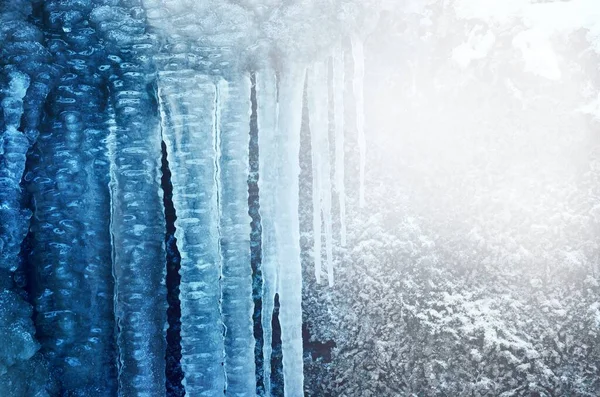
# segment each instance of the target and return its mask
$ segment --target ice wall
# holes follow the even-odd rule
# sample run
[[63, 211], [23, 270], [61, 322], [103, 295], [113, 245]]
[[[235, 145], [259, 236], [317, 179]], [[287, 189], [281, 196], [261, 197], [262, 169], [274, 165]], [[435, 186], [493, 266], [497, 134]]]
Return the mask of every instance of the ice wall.
[[[336, 22], [359, 12], [341, 2], [212, 1], [200, 2], [141, 0], [51, 0], [43, 2], [0, 1], [2, 51], [0, 69], [1, 138], [0, 153], [0, 269], [5, 280], [2, 310], [12, 307], [23, 312], [15, 321], [24, 338], [18, 360], [8, 356], [0, 366], [7, 369], [0, 377], [48, 363], [49, 377], [41, 370], [49, 394], [155, 396], [165, 393], [166, 267], [164, 204], [161, 183], [161, 145], [165, 143], [175, 214], [175, 243], [181, 255], [179, 297], [181, 304], [181, 364], [184, 374], [183, 384], [188, 395], [253, 395], [261, 367], [266, 396], [271, 394], [271, 349], [282, 350], [285, 395], [303, 395], [301, 278], [298, 213], [299, 140], [306, 69], [315, 62], [309, 80], [311, 129], [314, 133], [315, 227], [323, 225], [328, 283], [333, 285], [333, 212], [328, 110], [330, 78], [334, 78], [336, 187], [343, 225], [345, 203], [343, 162], [343, 64], [340, 47], [334, 52], [333, 77], [328, 72], [330, 48], [354, 27]], [[260, 300], [253, 293], [248, 193], [251, 98], [250, 75], [256, 75], [259, 195], [262, 251]], [[19, 394], [20, 383], [6, 379], [7, 395]], [[281, 341], [272, 331], [274, 315], [280, 323]], [[33, 313], [22, 300], [28, 297], [35, 306]], [[254, 352], [260, 336], [263, 350]], [[259, 300], [263, 305], [260, 311], [253, 304]]]
[[110, 232], [112, 239], [112, 262], [115, 281], [114, 293], [118, 356], [118, 390], [121, 395], [142, 396], [159, 396], [165, 391], [165, 365], [166, 291], [165, 287], [166, 257], [164, 243], [165, 227], [160, 180], [161, 141], [154, 67], [152, 56], [156, 51], [156, 37], [146, 32], [144, 15], [138, 4], [124, 2], [123, 7], [97, 7], [92, 11], [93, 26], [104, 35], [106, 42], [107, 62], [99, 68], [104, 69], [109, 83], [109, 97], [114, 110], [115, 125], [110, 182], [111, 203]]
[[3, 347], [0, 353], [0, 395], [24, 395], [47, 396], [46, 387], [48, 380], [48, 373], [45, 361], [39, 351], [40, 345], [36, 340], [30, 296], [25, 289], [28, 283], [26, 274], [31, 270], [28, 265], [28, 254], [21, 249], [29, 245], [26, 241], [32, 213], [27, 204], [28, 190], [32, 185], [33, 174], [26, 172], [27, 155], [35, 143], [39, 133], [43, 105], [57, 71], [51, 60], [50, 54], [43, 45], [43, 32], [30, 22], [32, 9], [29, 3], [24, 1], [0, 2], [0, 41], [2, 49], [0, 53], [0, 331]]

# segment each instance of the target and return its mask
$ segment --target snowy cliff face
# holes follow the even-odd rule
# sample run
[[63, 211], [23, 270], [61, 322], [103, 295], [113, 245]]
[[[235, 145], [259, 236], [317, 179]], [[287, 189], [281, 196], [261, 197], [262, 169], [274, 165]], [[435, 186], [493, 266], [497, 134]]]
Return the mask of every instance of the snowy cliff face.
[[[584, 176], [570, 156], [597, 142], [583, 132], [565, 137], [554, 130], [582, 121], [572, 114], [599, 114], [593, 78], [584, 101], [558, 124], [547, 120], [541, 133], [520, 111], [559, 103], [573, 107], [579, 94], [564, 82], [585, 78], [583, 62], [566, 60], [564, 43], [583, 30], [587, 49], [576, 56], [598, 52], [598, 7], [590, 0], [563, 2], [496, 1], [284, 0], [0, 0], [0, 341], [0, 396], [191, 396], [468, 395], [541, 395], [545, 390], [586, 395], [598, 390], [598, 370], [582, 356], [597, 358], [598, 307], [587, 303], [597, 292], [597, 263], [578, 291], [582, 298], [553, 302], [568, 291], [546, 287], [562, 267], [582, 271], [598, 254], [597, 245], [583, 240], [597, 232], [598, 207], [588, 205], [596, 190], [593, 166]], [[497, 126], [464, 125], [443, 113], [446, 105], [469, 119], [461, 103], [519, 122], [512, 133], [495, 135]], [[523, 324], [505, 322], [511, 311], [525, 319], [528, 306], [514, 280], [526, 274], [540, 304], [562, 321], [561, 330], [552, 329], [553, 317], [536, 310], [530, 335]], [[574, 319], [564, 320], [562, 305], [581, 312], [589, 333], [564, 336]], [[474, 272], [475, 263], [486, 269], [485, 280], [501, 280], [501, 287], [465, 282], [460, 274]], [[518, 239], [509, 232], [517, 217], [521, 235]], [[547, 170], [527, 176], [531, 163]], [[540, 346], [554, 344], [559, 353], [548, 353]], [[561, 218], [547, 208], [568, 208]], [[514, 160], [506, 173], [503, 154]], [[434, 115], [449, 122], [432, 126]], [[557, 172], [556, 158], [569, 170]], [[569, 351], [573, 339], [583, 351]], [[531, 270], [544, 261], [545, 273]], [[511, 384], [512, 375], [526, 386]], [[497, 361], [487, 366], [486, 354]]]

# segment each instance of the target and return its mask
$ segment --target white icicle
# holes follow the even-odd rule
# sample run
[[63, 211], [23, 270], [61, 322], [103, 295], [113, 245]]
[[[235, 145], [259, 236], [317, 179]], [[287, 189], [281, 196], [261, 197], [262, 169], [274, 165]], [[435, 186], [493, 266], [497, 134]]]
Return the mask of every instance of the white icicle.
[[318, 76], [313, 67], [309, 72], [309, 88], [308, 103], [311, 144], [313, 192], [312, 191], [313, 214], [313, 254], [316, 280], [320, 285], [321, 279], [322, 267], [321, 254], [322, 248], [321, 187], [321, 163], [320, 136], [322, 132], [323, 125], [324, 109], [320, 109], [319, 104], [318, 86], [320, 83], [315, 81]]
[[358, 136], [358, 141], [360, 156], [360, 179], [359, 202], [361, 208], [365, 203], [365, 187], [366, 147], [366, 143], [364, 127], [365, 126], [364, 103], [364, 76], [365, 72], [364, 65], [365, 60], [364, 55], [363, 40], [356, 35], [351, 38], [352, 46], [352, 50], [354, 66], [353, 88], [356, 104], [356, 121]]
[[278, 159], [276, 163], [279, 171], [276, 204], [276, 214], [277, 256], [279, 265], [278, 290], [280, 298], [280, 316], [283, 360], [284, 392], [286, 397], [304, 397], [303, 386], [304, 379], [303, 372], [302, 315], [302, 278], [300, 252], [299, 213], [299, 176], [300, 172], [299, 155], [303, 89], [305, 69], [289, 63], [281, 72], [279, 88], [279, 128], [277, 133], [278, 151]]
[[331, 188], [328, 119], [328, 84], [327, 62], [317, 62], [310, 68], [308, 84], [308, 108], [310, 124], [313, 171], [313, 216], [315, 272], [317, 276], [317, 281], [320, 282], [321, 264], [321, 222], [323, 222], [325, 229], [327, 264], [327, 271], [329, 286], [333, 285], [333, 253], [332, 220]]
[[277, 237], [275, 229], [276, 216], [275, 211], [275, 200], [277, 192], [277, 174], [278, 148], [276, 140], [277, 126], [277, 87], [275, 71], [267, 66], [256, 74], [257, 113], [259, 160], [259, 178], [258, 183], [260, 195], [260, 210], [262, 230], [261, 242], [262, 254], [262, 272], [263, 280], [262, 305], [263, 355], [265, 396], [271, 396], [270, 378], [271, 374], [272, 336], [272, 315], [276, 290], [277, 268]]
[[335, 138], [335, 184], [339, 202], [340, 226], [341, 246], [345, 247], [347, 242], [346, 221], [345, 179], [345, 164], [344, 141], [344, 94], [345, 80], [344, 57], [344, 52], [340, 44], [334, 51], [333, 58], [333, 88], [334, 110]]

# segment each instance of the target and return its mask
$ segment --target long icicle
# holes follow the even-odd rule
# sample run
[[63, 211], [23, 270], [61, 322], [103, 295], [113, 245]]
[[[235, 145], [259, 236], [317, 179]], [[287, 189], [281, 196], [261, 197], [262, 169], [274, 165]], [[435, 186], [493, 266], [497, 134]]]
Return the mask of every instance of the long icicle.
[[277, 117], [277, 92], [275, 71], [268, 67], [260, 71], [256, 75], [258, 137], [259, 141], [259, 173], [260, 211], [262, 227], [262, 269], [263, 277], [262, 324], [264, 344], [263, 349], [264, 376], [265, 396], [271, 396], [271, 365], [272, 315], [276, 290], [276, 276], [277, 260], [275, 224], [276, 220], [275, 209], [275, 198], [277, 186], [277, 157], [278, 149], [276, 141]]
[[299, 154], [303, 87], [306, 69], [290, 62], [281, 72], [279, 88], [279, 127], [277, 135], [278, 149], [278, 188], [276, 197], [277, 213], [276, 233], [278, 237], [277, 246], [277, 255], [279, 267], [278, 288], [280, 299], [280, 312], [279, 317], [281, 328], [284, 382], [284, 393], [286, 397], [302, 397], [304, 393], [302, 326], [302, 277], [300, 253], [299, 209], [299, 177], [300, 171]]
[[250, 247], [251, 219], [248, 213], [249, 138], [249, 130], [251, 111], [250, 95], [251, 91], [251, 82], [248, 74], [233, 71], [227, 75], [227, 80], [222, 79], [218, 82], [219, 138], [219, 165], [220, 173], [219, 192], [220, 214], [219, 226], [222, 260], [222, 309], [225, 328], [225, 363], [227, 395], [238, 396], [253, 395], [256, 391], [256, 385], [254, 353], [255, 343], [253, 327], [252, 271], [250, 261]]
[[346, 217], [345, 177], [344, 126], [344, 90], [345, 84], [344, 51], [340, 44], [334, 51], [333, 56], [333, 87], [334, 113], [335, 137], [335, 185], [338, 196], [339, 203], [341, 247], [345, 247], [347, 242]]
[[314, 252], [317, 281], [320, 282], [321, 250], [321, 220], [325, 228], [327, 268], [328, 284], [333, 286], [333, 253], [331, 188], [328, 116], [328, 68], [326, 62], [317, 62], [310, 68], [308, 84], [308, 107], [311, 137], [311, 147], [313, 158], [313, 204]]
[[364, 207], [365, 203], [365, 187], [366, 149], [366, 141], [364, 128], [365, 124], [364, 105], [364, 76], [365, 72], [364, 65], [364, 51], [362, 39], [355, 35], [351, 38], [352, 46], [352, 50], [354, 66], [353, 88], [356, 104], [356, 123], [358, 135], [358, 142], [360, 157], [360, 179], [359, 202], [360, 207]]
[[323, 87], [319, 87], [319, 72], [314, 69], [318, 66], [314, 65], [309, 71], [308, 82], [309, 86], [308, 91], [308, 100], [309, 122], [311, 141], [312, 171], [313, 189], [312, 193], [313, 213], [313, 256], [316, 280], [319, 285], [321, 283], [322, 265], [322, 207], [321, 194], [322, 184], [321, 153], [321, 136], [323, 133], [323, 124], [325, 116], [325, 110], [320, 108], [320, 101], [319, 88], [323, 89]]
[[172, 170], [173, 202], [177, 215], [175, 222], [177, 245], [181, 254], [180, 285], [181, 313], [181, 364], [185, 376], [183, 382], [187, 395], [216, 395], [223, 392], [225, 385], [223, 365], [224, 346], [220, 307], [220, 291], [219, 287], [220, 263], [218, 236], [217, 187], [217, 129], [216, 122], [217, 90], [212, 80], [206, 76], [199, 76], [191, 70], [161, 71], [159, 75], [159, 96], [162, 124], [163, 138], [167, 146], [168, 158]]

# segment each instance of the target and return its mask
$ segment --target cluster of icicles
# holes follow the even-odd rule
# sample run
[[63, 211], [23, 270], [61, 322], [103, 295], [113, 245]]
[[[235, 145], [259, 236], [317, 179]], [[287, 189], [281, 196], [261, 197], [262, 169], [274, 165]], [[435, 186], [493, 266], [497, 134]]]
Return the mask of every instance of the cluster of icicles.
[[[250, 395], [256, 387], [255, 344], [252, 328], [252, 295], [249, 264], [246, 178], [248, 174], [248, 126], [251, 113], [251, 81], [247, 73], [232, 73], [215, 83], [214, 78], [181, 71], [164, 71], [157, 74], [163, 138], [167, 146], [170, 167], [173, 171], [173, 202], [177, 213], [176, 236], [181, 257], [181, 333], [183, 381], [187, 395], [216, 395], [221, 389], [232, 395]], [[334, 285], [332, 211], [332, 190], [329, 133], [329, 66], [331, 61], [335, 138], [335, 184], [339, 202], [342, 247], [346, 245], [346, 203], [344, 183], [344, 52], [340, 44], [330, 56], [305, 68], [290, 60], [279, 70], [265, 66], [256, 71], [256, 114], [258, 127], [260, 212], [262, 232], [262, 338], [265, 342], [262, 350], [263, 378], [265, 395], [271, 395], [272, 312], [278, 294], [285, 396], [303, 396], [302, 291], [299, 222], [299, 157], [303, 94], [306, 80], [312, 151], [314, 255], [316, 281], [320, 283], [323, 276], [321, 235], [325, 235], [326, 274], [329, 285]], [[365, 144], [363, 106], [364, 59], [362, 41], [356, 37], [351, 42], [354, 65], [353, 87], [357, 113], [357, 127], [360, 157], [360, 205], [364, 203]], [[177, 91], [182, 82], [196, 89], [194, 93]], [[206, 284], [215, 279], [221, 280], [218, 288]]]
[[[284, 396], [303, 397], [302, 284], [299, 207], [300, 143], [304, 91], [306, 82], [312, 151], [315, 279], [321, 284], [324, 272], [330, 285], [334, 284], [331, 160], [329, 138], [329, 109], [334, 108], [335, 148], [335, 186], [339, 201], [342, 246], [346, 244], [346, 200], [344, 184], [344, 52], [341, 44], [329, 55], [307, 66], [292, 57], [278, 61], [278, 66], [255, 66], [255, 104], [250, 73], [236, 63], [230, 47], [203, 46], [180, 36], [164, 47], [147, 29], [138, 8], [98, 7], [91, 11], [89, 21], [79, 17], [92, 9], [92, 2], [47, 1], [47, 25], [38, 30], [4, 24], [11, 36], [0, 61], [12, 62], [9, 83], [2, 87], [4, 158], [12, 183], [3, 217], [9, 227], [20, 232], [11, 237], [9, 262], [3, 266], [12, 272], [19, 267], [17, 256], [23, 237], [29, 231], [21, 253], [31, 274], [27, 293], [35, 310], [35, 337], [25, 361], [40, 350], [49, 373], [46, 389], [54, 395], [95, 396], [117, 395], [154, 397], [164, 395], [167, 381], [167, 322], [166, 260], [172, 247], [165, 243], [165, 228], [173, 226], [180, 263], [179, 277], [180, 335], [182, 386], [188, 396], [231, 396], [272, 395], [272, 355], [281, 354]], [[254, 288], [249, 204], [250, 142], [254, 105], [257, 128], [262, 262], [262, 285], [258, 293]], [[360, 204], [364, 204], [365, 144], [363, 105], [364, 54], [362, 40], [352, 38], [353, 82], [360, 158]], [[169, 168], [174, 225], [166, 221], [166, 191], [161, 181], [161, 152]], [[33, 216], [22, 210], [21, 183], [29, 190]], [[272, 321], [277, 310], [281, 336], [280, 352], [273, 352], [276, 331]], [[326, 271], [322, 271], [322, 235], [325, 242]], [[331, 61], [333, 96], [328, 92]], [[19, 315], [30, 320], [31, 314], [23, 310]], [[259, 294], [262, 307], [254, 305]]]

